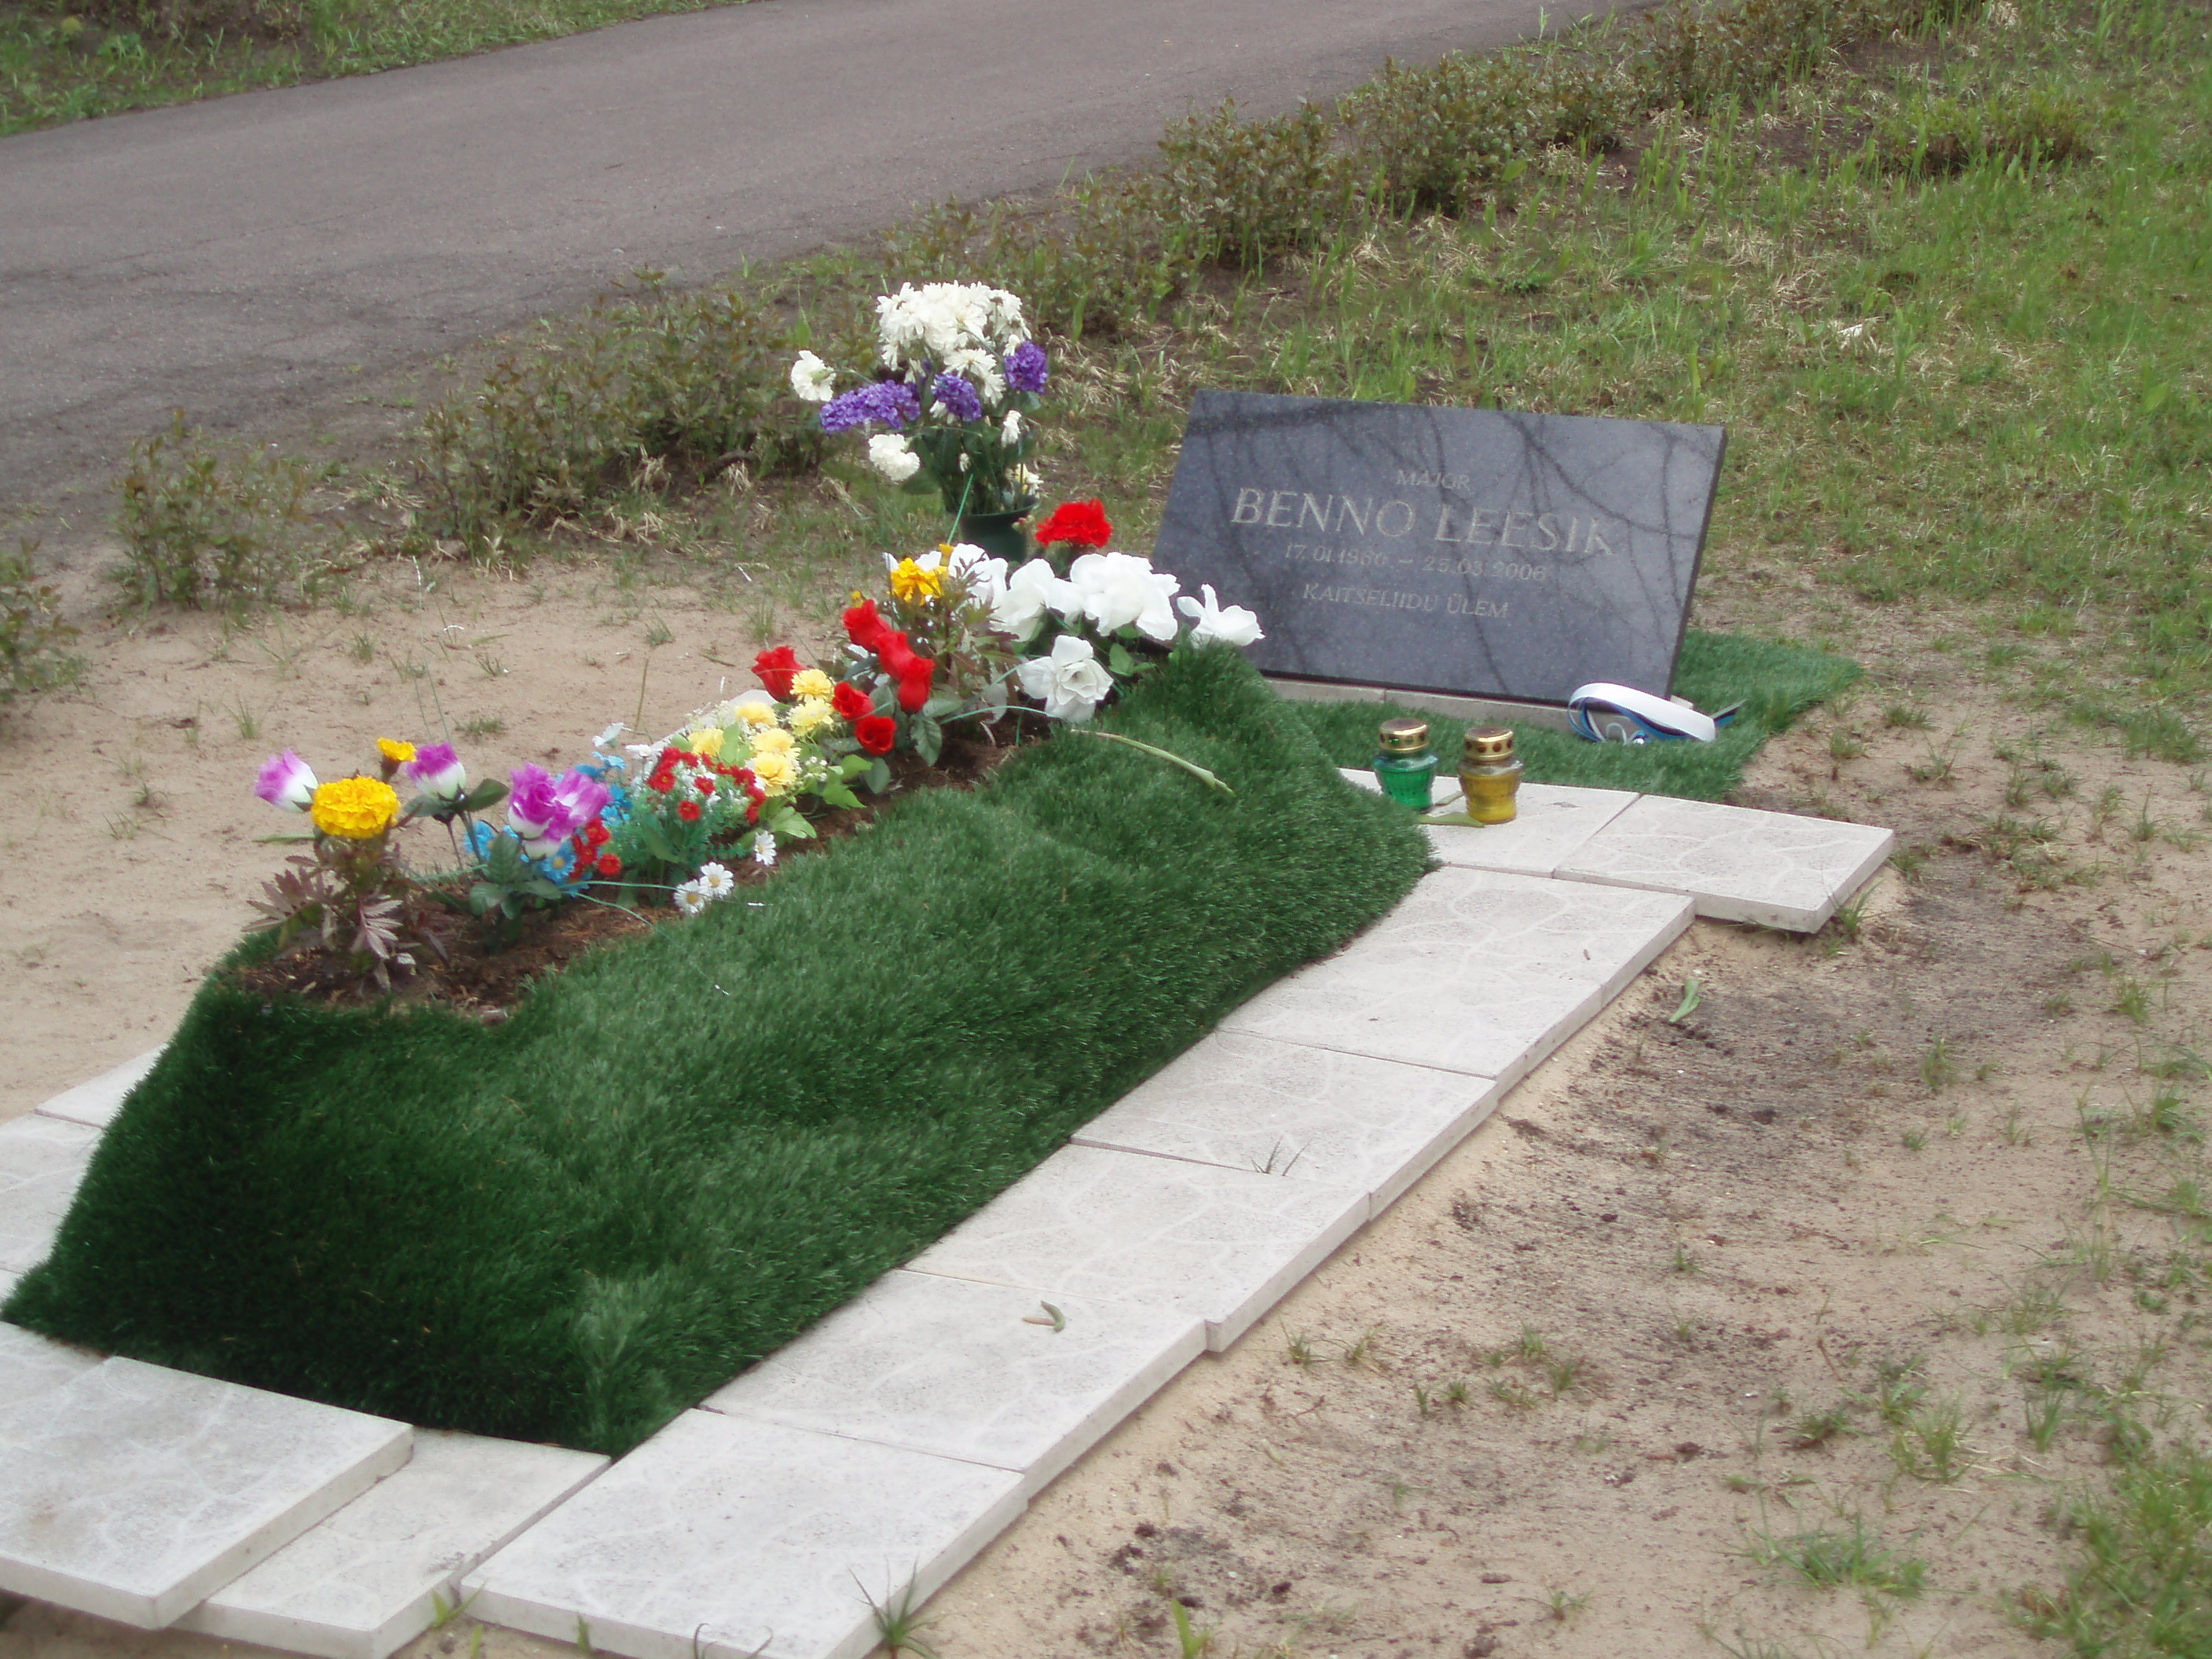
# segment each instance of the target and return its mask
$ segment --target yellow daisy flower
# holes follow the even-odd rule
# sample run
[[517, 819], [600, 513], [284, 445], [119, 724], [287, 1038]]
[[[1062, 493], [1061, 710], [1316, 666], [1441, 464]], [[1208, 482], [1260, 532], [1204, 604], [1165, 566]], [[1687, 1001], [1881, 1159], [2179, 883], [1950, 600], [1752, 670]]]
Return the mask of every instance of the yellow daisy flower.
[[835, 683], [829, 675], [819, 670], [809, 668], [794, 676], [792, 684], [792, 696], [799, 701], [829, 699], [834, 692]]
[[890, 574], [890, 583], [894, 597], [902, 602], [911, 603], [920, 600], [939, 599], [942, 592], [943, 571], [941, 567], [924, 568], [911, 558], [902, 560]]
[[724, 730], [717, 726], [708, 726], [694, 731], [687, 736], [685, 746], [692, 754], [708, 758], [719, 758], [724, 742]]
[[789, 713], [790, 729], [802, 738], [811, 738], [837, 722], [839, 718], [828, 699], [811, 697], [796, 704]]

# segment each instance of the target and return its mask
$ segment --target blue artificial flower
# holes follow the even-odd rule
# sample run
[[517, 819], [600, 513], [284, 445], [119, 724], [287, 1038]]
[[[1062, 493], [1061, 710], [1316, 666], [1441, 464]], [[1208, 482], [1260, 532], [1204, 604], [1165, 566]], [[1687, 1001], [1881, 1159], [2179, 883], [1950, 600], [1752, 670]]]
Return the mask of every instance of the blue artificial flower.
[[1004, 371], [1007, 386], [1014, 391], [1033, 394], [1042, 393], [1046, 385], [1048, 371], [1048, 359], [1044, 350], [1032, 341], [1023, 341], [1005, 359]]
[[969, 382], [961, 376], [948, 371], [937, 376], [932, 386], [932, 393], [937, 404], [961, 422], [974, 422], [982, 417], [982, 405], [980, 393]]
[[902, 381], [877, 381], [860, 386], [832, 399], [821, 409], [820, 422], [824, 432], [836, 434], [875, 423], [896, 432], [920, 418], [919, 401], [913, 389]]

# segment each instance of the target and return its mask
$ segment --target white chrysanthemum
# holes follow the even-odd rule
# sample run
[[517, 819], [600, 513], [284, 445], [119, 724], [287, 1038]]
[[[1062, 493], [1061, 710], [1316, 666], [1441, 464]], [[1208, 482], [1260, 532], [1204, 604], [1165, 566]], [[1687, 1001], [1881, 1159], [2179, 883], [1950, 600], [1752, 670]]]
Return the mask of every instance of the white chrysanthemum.
[[1001, 427], [1000, 435], [1002, 443], [1010, 447], [1019, 442], [1023, 424], [1022, 418], [1019, 410], [1008, 410], [1005, 416]]
[[945, 367], [951, 372], [963, 376], [979, 387], [981, 397], [987, 404], [996, 401], [1004, 395], [1006, 385], [996, 352], [976, 348], [969, 348], [952, 352], [945, 361]]
[[835, 371], [817, 356], [810, 350], [801, 350], [790, 372], [790, 381], [796, 395], [809, 403], [827, 403], [834, 394]]
[[763, 830], [756, 833], [753, 843], [752, 856], [757, 862], [764, 867], [774, 866], [777, 857], [777, 844], [775, 837], [772, 832]]
[[727, 896], [734, 889], [736, 883], [733, 876], [727, 867], [718, 862], [709, 862], [701, 866], [696, 879], [701, 890], [708, 900], [719, 900]]
[[696, 915], [706, 908], [710, 900], [698, 880], [695, 879], [680, 884], [675, 889], [672, 896], [677, 908], [686, 916]]
[[903, 483], [915, 475], [921, 468], [921, 459], [903, 437], [894, 434], [878, 434], [870, 437], [866, 453], [869, 463], [892, 483]]

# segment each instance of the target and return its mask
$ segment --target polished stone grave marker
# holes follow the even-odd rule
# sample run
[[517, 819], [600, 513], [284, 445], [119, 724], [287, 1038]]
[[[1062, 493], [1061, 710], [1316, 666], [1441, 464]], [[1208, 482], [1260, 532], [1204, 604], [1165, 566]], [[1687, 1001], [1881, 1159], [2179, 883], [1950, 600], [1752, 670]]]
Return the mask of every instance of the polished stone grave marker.
[[1194, 398], [1157, 546], [1158, 562], [1194, 594], [1202, 582], [1259, 614], [1267, 634], [1248, 654], [1266, 674], [1293, 679], [1560, 705], [1580, 684], [1604, 679], [1669, 694], [1725, 443], [1719, 427], [1202, 391]]

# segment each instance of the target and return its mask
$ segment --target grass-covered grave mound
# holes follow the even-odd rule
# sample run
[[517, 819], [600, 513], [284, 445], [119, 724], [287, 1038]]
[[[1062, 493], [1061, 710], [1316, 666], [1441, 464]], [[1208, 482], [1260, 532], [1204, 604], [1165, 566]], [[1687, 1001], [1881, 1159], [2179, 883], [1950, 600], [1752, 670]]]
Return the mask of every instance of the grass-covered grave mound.
[[1407, 814], [1341, 781], [1307, 725], [1230, 648], [1180, 649], [1098, 723], [1211, 769], [1233, 795], [1128, 745], [1070, 731], [1022, 750], [979, 788], [915, 793], [830, 855], [795, 861], [757, 895], [592, 955], [532, 992], [506, 1024], [487, 1027], [434, 1007], [349, 1009], [242, 993], [226, 965], [210, 975], [164, 1055], [102, 1140], [50, 1259], [18, 1286], [6, 1317], [77, 1343], [418, 1423], [619, 1453], [969, 1215], [1262, 985], [1340, 945], [1409, 890], [1426, 856]]

